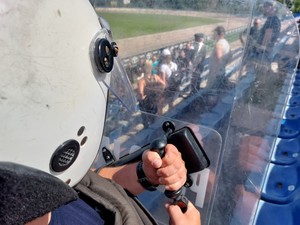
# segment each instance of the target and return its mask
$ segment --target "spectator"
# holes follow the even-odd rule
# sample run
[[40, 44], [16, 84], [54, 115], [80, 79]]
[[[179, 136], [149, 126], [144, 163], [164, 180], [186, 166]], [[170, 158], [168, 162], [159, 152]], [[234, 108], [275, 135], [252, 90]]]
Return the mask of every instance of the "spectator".
[[[191, 63], [186, 56], [186, 52], [185, 49], [181, 49], [179, 53], [179, 55], [176, 60], [176, 64], [178, 65], [178, 85], [185, 83], [190, 83], [190, 79]], [[189, 92], [190, 92], [190, 90], [186, 90]]]
[[137, 65], [137, 78], [138, 80], [142, 78], [144, 76], [144, 72], [143, 68], [145, 61], [145, 59], [144, 58], [140, 58]]
[[169, 49], [164, 49], [162, 52], [162, 62], [160, 68], [160, 76], [165, 83], [166, 87], [164, 95], [164, 99], [162, 101], [162, 106], [158, 108], [160, 109], [159, 114], [163, 114], [162, 108], [164, 104], [164, 103], [168, 104], [170, 108], [173, 107], [173, 99], [174, 95], [177, 90], [178, 84], [176, 80], [178, 67], [176, 63], [172, 61], [172, 57], [171, 53]]
[[134, 84], [135, 81], [137, 76], [137, 72], [135, 71], [135, 67], [133, 66], [131, 62], [129, 62], [126, 67], [126, 72], [131, 83], [132, 84]]
[[169, 81], [172, 75], [172, 74], [176, 72], [178, 67], [176, 63], [172, 61], [172, 57], [171, 53], [169, 49], [164, 49], [162, 52], [162, 63], [160, 67], [160, 75], [161, 77], [166, 83], [168, 86], [168, 81]]
[[158, 73], [159, 61], [156, 55], [153, 55], [152, 58], [152, 74], [156, 74], [157, 76]]
[[256, 48], [258, 39], [260, 34], [261, 24], [262, 26], [262, 20], [259, 18], [255, 18], [253, 24], [254, 25], [250, 28], [249, 35], [248, 33], [248, 29], [245, 29], [240, 35], [240, 40], [242, 44], [244, 47], [244, 53], [243, 64], [247, 66], [248, 65], [252, 65], [251, 62], [255, 57]]
[[193, 42], [188, 42], [185, 47], [185, 54], [187, 58], [191, 63], [192, 59], [194, 53], [194, 49]]
[[249, 35], [248, 34], [248, 29], [245, 29], [240, 35], [240, 40], [243, 46], [246, 47], [246, 43], [248, 47], [249, 46], [255, 47], [258, 40], [260, 34], [260, 30], [262, 25], [262, 20], [259, 18], [255, 18], [253, 24], [254, 25], [250, 28]]
[[191, 65], [191, 63], [186, 56], [186, 51], [183, 49], [181, 49], [179, 53], [179, 55], [176, 60], [176, 63], [178, 67], [178, 71], [181, 73], [186, 73], [189, 69]]
[[273, 48], [279, 36], [281, 29], [281, 23], [279, 19], [276, 14], [276, 12], [275, 1], [269, 0], [268, 0], [264, 2], [263, 9], [264, 16], [268, 17], [267, 18], [260, 32], [257, 43], [258, 43], [257, 52], [259, 58], [264, 57], [263, 61], [267, 60], [267, 62], [271, 62], [273, 59]]
[[[164, 81], [156, 74], [152, 74], [153, 69], [152, 66], [153, 65], [152, 61], [148, 60], [146, 60], [143, 67], [144, 76], [138, 82], [138, 88], [139, 104], [140, 110], [153, 114], [156, 114], [158, 110], [158, 103], [161, 97], [162, 92], [164, 89], [166, 85]], [[146, 115], [142, 115], [145, 117], [143, 119], [144, 127], [148, 127], [152, 122]]]
[[194, 44], [194, 53], [192, 59], [193, 70], [192, 77], [192, 90], [193, 92], [197, 92], [199, 90], [201, 82], [201, 75], [204, 69], [204, 63], [206, 56], [206, 46], [204, 43], [204, 34], [202, 33], [196, 33], [194, 36], [195, 41]]
[[208, 75], [206, 88], [218, 88], [226, 82], [226, 66], [230, 60], [231, 58], [231, 51], [230, 46], [228, 42], [225, 38], [225, 30], [223, 26], [218, 26], [214, 29], [213, 33], [213, 37], [216, 42], [213, 50], [210, 56], [209, 67], [209, 75]]

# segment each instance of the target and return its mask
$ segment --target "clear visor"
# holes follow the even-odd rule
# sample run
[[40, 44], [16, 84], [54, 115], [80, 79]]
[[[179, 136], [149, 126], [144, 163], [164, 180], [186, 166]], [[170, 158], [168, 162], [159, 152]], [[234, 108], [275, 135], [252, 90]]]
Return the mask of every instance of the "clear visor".
[[123, 107], [132, 112], [136, 110], [136, 106], [137, 102], [134, 94], [132, 86], [130, 82], [126, 71], [120, 59], [117, 55], [118, 53], [118, 49], [117, 45], [112, 38], [110, 29], [107, 22], [102, 22], [106, 20], [100, 19], [100, 24], [107, 27], [103, 28], [96, 36], [91, 44], [90, 49], [90, 53], [92, 60], [92, 66], [94, 67], [94, 71], [95, 77], [100, 84], [104, 84], [108, 90], [108, 94], [111, 98], [115, 99], [121, 103]]
[[137, 107], [136, 106], [137, 102], [130, 82], [126, 71], [120, 59], [121, 58], [116, 57], [114, 60], [114, 64], [113, 69], [111, 72], [110, 82], [108, 84], [105, 80], [104, 82], [105, 84], [109, 89], [111, 93], [111, 94], [115, 95], [119, 100], [129, 111], [133, 112], [135, 111]]

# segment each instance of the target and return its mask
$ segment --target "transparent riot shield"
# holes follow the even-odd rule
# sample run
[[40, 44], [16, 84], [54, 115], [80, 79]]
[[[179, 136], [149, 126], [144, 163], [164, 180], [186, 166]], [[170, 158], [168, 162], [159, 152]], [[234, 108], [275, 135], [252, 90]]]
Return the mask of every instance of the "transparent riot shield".
[[[247, 31], [247, 38], [240, 71], [240, 78], [235, 88], [235, 98], [230, 119], [228, 123], [228, 129], [224, 141], [221, 157], [223, 161], [218, 179], [218, 183], [211, 220], [210, 224], [257, 224], [257, 217], [260, 213], [259, 201], [264, 198], [262, 194], [266, 187], [270, 173], [272, 155], [276, 151], [279, 140], [283, 133], [293, 133], [289, 126], [292, 122], [296, 126], [297, 121], [288, 121], [283, 119], [286, 109], [291, 106], [291, 92], [295, 78], [297, 65], [299, 57], [299, 34], [296, 22], [290, 10], [278, 2], [266, 1], [264, 2], [254, 2], [253, 7], [251, 21], [261, 20], [261, 26], [256, 41], [252, 39], [253, 28], [249, 27]], [[278, 193], [286, 187], [280, 187], [280, 182], [274, 187], [274, 191]]]
[[[99, 156], [95, 161], [93, 167], [98, 169], [100, 165], [114, 166], [125, 164], [141, 160], [141, 156], [144, 151], [150, 149], [150, 146], [153, 141], [166, 137], [166, 133], [163, 127], [165, 122], [171, 122], [175, 127], [175, 131], [180, 130], [187, 127], [191, 129], [196, 139], [203, 148], [209, 162], [200, 169], [196, 169], [199, 165], [193, 165], [192, 160], [187, 159], [185, 162], [188, 168], [191, 166], [192, 173], [189, 173], [189, 177], [192, 181], [191, 186], [183, 189], [183, 194], [201, 210], [201, 217], [205, 219], [209, 216], [212, 206], [214, 189], [216, 186], [216, 176], [219, 165], [222, 142], [220, 134], [216, 131], [208, 127], [190, 123], [162, 116], [159, 116], [139, 111], [135, 112], [129, 112], [126, 108], [121, 106], [121, 103], [112, 96], [110, 96], [110, 107], [107, 113], [107, 119], [104, 134], [99, 152]], [[163, 187], [158, 187], [158, 191], [150, 192], [146, 191], [138, 197], [145, 206], [160, 224], [168, 224], [169, 217], [164, 207], [166, 202], [171, 202], [173, 201], [165, 196]], [[185, 153], [186, 149], [180, 149], [179, 148], [184, 159], [186, 154], [192, 154], [189, 152]], [[152, 121], [146, 127], [144, 126], [145, 120]]]
[[[275, 1], [235, 1], [231, 0], [219, 1], [190, 1], [188, 6], [183, 3], [169, 3], [158, 1], [133, 1], [127, 4], [119, 4], [116, 0], [113, 7], [106, 2], [95, 1], [95, 9], [99, 15], [109, 22], [115, 39], [119, 46], [120, 54], [137, 97], [137, 111], [132, 113], [121, 107], [117, 100], [112, 97], [108, 117], [110, 121], [105, 129], [106, 134], [101, 146], [106, 146], [117, 160], [128, 154], [132, 154], [164, 133], [161, 127], [164, 121], [173, 121], [178, 128], [186, 126], [192, 127], [200, 140], [211, 162], [209, 168], [192, 175], [195, 181], [192, 187], [186, 190], [186, 195], [197, 207], [201, 213], [202, 224], [255, 224], [258, 207], [271, 158], [276, 146], [278, 135], [284, 131], [289, 132], [289, 123], [282, 119], [287, 105], [292, 104], [290, 95], [299, 55], [299, 37], [298, 28], [292, 13], [283, 5]], [[139, 197], [160, 224], [168, 224], [168, 216], [163, 209], [163, 202], [167, 200], [162, 192], [145, 192]], [[135, 34], [124, 37], [116, 32], [120, 27], [111, 23], [111, 15], [114, 19], [121, 14], [124, 18], [141, 15], [154, 23], [137, 26]], [[183, 27], [176, 27], [170, 30], [161, 22], [157, 22], [154, 17], [160, 21], [171, 21], [176, 19], [180, 22], [195, 18], [197, 22]], [[160, 30], [155, 33], [143, 33], [144, 27], [153, 26]], [[205, 56], [201, 55], [205, 45]], [[135, 17], [132, 21], [141, 21]], [[147, 66], [151, 59], [151, 67]], [[203, 39], [201, 44], [198, 37]]]

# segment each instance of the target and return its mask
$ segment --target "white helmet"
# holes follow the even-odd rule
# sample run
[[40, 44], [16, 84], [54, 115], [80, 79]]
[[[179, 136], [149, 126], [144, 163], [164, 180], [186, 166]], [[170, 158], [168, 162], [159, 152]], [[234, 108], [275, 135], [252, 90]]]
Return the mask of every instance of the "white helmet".
[[[104, 127], [108, 91], [110, 87], [117, 96], [119, 91], [129, 99], [122, 100], [129, 108], [134, 106], [135, 101], [127, 77], [115, 56], [117, 52], [115, 44], [111, 39], [109, 30], [102, 26], [89, 0], [42, 0], [38, 1], [32, 0], [2, 0], [0, 4], [0, 75], [1, 79], [0, 98], [0, 119], [1, 123], [0, 140], [1, 145], [0, 154], [1, 161], [10, 161], [40, 169], [56, 176], [72, 186], [79, 182], [88, 170], [95, 158], [100, 144]], [[122, 90], [118, 90], [120, 83]], [[125, 95], [124, 91], [129, 91]]]

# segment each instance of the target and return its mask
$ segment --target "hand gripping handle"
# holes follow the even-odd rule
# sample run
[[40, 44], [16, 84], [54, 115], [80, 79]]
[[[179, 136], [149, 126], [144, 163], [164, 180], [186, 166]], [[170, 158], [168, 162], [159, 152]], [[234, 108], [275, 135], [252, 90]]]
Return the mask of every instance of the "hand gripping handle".
[[[182, 187], [175, 191], [165, 190], [164, 194], [169, 198], [174, 200], [173, 204], [174, 204], [178, 205], [181, 209], [184, 214], [187, 210], [188, 200], [182, 193], [183, 187]], [[159, 139], [157, 139], [152, 142], [150, 146], [150, 150], [153, 151], [157, 152], [160, 156], [162, 159], [165, 155], [165, 148], [167, 144], [167, 140], [163, 138]]]

